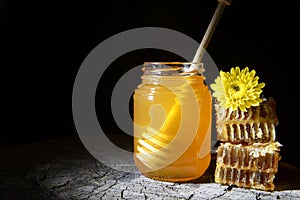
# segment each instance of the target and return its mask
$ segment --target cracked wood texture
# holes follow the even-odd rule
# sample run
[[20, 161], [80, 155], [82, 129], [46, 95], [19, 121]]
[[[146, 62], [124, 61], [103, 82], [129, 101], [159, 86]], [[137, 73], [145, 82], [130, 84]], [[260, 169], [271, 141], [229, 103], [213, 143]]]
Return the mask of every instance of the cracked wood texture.
[[[145, 177], [138, 173], [132, 173], [119, 171], [108, 167], [102, 164], [89, 154], [77, 137], [70, 137], [68, 138], [13, 146], [0, 149], [0, 200], [21, 199], [55, 200], [84, 199], [92, 200], [97, 199], [162, 199], [166, 200], [183, 199], [290, 199], [300, 199], [300, 169], [286, 163], [280, 162], [279, 169], [274, 181], [275, 185], [275, 191], [271, 192], [262, 191], [251, 189], [246, 189], [214, 183], [215, 153], [213, 156], [210, 167], [202, 177], [191, 182], [185, 183], [175, 183], [156, 181]], [[128, 142], [128, 149], [132, 142]], [[124, 146], [124, 138], [122, 143]]]

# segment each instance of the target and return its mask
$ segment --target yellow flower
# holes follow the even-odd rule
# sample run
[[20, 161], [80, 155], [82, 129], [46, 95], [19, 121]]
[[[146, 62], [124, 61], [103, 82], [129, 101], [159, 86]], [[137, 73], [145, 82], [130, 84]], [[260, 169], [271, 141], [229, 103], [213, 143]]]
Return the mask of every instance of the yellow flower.
[[241, 70], [238, 66], [234, 68], [231, 68], [230, 72], [226, 72], [220, 71], [220, 75], [215, 79], [215, 83], [211, 84], [211, 88], [214, 90], [213, 95], [220, 103], [224, 107], [233, 110], [239, 109], [243, 111], [252, 106], [258, 106], [262, 101], [260, 95], [262, 92], [262, 88], [266, 85], [263, 83], [258, 83], [259, 76], [255, 76], [255, 69], [249, 72], [249, 68], [247, 67]]

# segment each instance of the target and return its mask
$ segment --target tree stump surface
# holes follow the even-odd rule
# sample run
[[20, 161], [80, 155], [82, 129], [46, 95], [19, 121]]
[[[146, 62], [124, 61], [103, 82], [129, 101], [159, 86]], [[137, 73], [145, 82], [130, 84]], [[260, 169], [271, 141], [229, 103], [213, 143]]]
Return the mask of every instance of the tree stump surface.
[[68, 138], [13, 146], [0, 149], [0, 200], [21, 199], [55, 200], [84, 199], [92, 200], [99, 199], [106, 199], [110, 200], [115, 199], [161, 199], [165, 200], [184, 199], [265, 199], [300, 199], [300, 168], [281, 162], [279, 164], [279, 170], [274, 180], [275, 186], [275, 190], [271, 192], [242, 188], [214, 183], [215, 156], [214, 154], [209, 168], [203, 176], [195, 181], [184, 183], [174, 183], [158, 181], [147, 178], [139, 173], [134, 173], [119, 171], [109, 167], [96, 160], [85, 148], [77, 136]]

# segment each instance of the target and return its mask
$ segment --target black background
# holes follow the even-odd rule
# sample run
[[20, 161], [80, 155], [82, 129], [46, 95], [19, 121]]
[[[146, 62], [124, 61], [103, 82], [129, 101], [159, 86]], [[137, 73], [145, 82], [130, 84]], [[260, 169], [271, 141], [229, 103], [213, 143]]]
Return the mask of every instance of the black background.
[[[93, 48], [106, 39], [120, 32], [134, 28], [151, 26], [169, 28], [183, 33], [200, 42], [217, 6], [217, 0], [185, 1], [50, 1], [16, 1], [1, 0], [0, 7], [1, 39], [1, 62], [2, 113], [2, 129], [0, 139], [1, 147], [37, 141], [77, 135], [72, 116], [72, 90], [77, 71], [85, 58]], [[297, 117], [299, 110], [297, 97], [298, 89], [296, 68], [298, 63], [292, 61], [297, 57], [297, 49], [296, 40], [291, 39], [297, 26], [291, 9], [296, 6], [289, 3], [288, 8], [284, 10], [283, 5], [269, 1], [233, 0], [232, 5], [226, 7], [207, 49], [207, 51], [221, 70], [226, 70], [235, 66], [247, 66], [251, 69], [255, 69], [261, 82], [265, 82], [264, 95], [274, 97], [277, 102], [277, 112], [279, 119], [279, 125], [277, 129], [277, 138], [283, 146], [281, 152], [282, 160], [300, 166], [300, 160], [297, 156], [299, 141], [299, 132], [297, 128]], [[104, 78], [107, 88], [112, 88], [118, 77], [132, 66], [140, 64], [145, 60], [156, 60], [166, 58], [177, 58], [166, 52], [137, 51], [123, 56], [113, 64]], [[97, 97], [98, 105], [109, 106], [110, 92], [104, 90]], [[112, 120], [104, 117], [110, 113], [101, 112], [100, 119], [106, 118], [106, 122], [101, 121], [113, 130], [119, 132]], [[121, 63], [124, 68], [120, 70], [116, 68]]]

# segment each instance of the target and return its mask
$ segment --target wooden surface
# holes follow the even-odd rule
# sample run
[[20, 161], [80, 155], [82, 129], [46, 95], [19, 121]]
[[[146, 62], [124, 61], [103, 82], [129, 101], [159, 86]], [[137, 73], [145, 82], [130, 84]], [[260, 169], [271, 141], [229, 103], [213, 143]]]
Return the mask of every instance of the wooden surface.
[[92, 200], [97, 199], [173, 199], [263, 199], [300, 199], [300, 169], [286, 163], [280, 162], [279, 169], [274, 181], [276, 186], [275, 191], [268, 192], [251, 189], [246, 189], [223, 185], [216, 184], [213, 180], [213, 174], [216, 160], [212, 160], [210, 167], [202, 177], [192, 182], [186, 183], [173, 183], [156, 181], [145, 177], [138, 173], [121, 172], [110, 168], [100, 163], [88, 153], [77, 137], [70, 137], [70, 138], [27, 144], [4, 148], [0, 149], [0, 200], [21, 199], [36, 199], [40, 200], [47, 199], [53, 200], [84, 199]]

